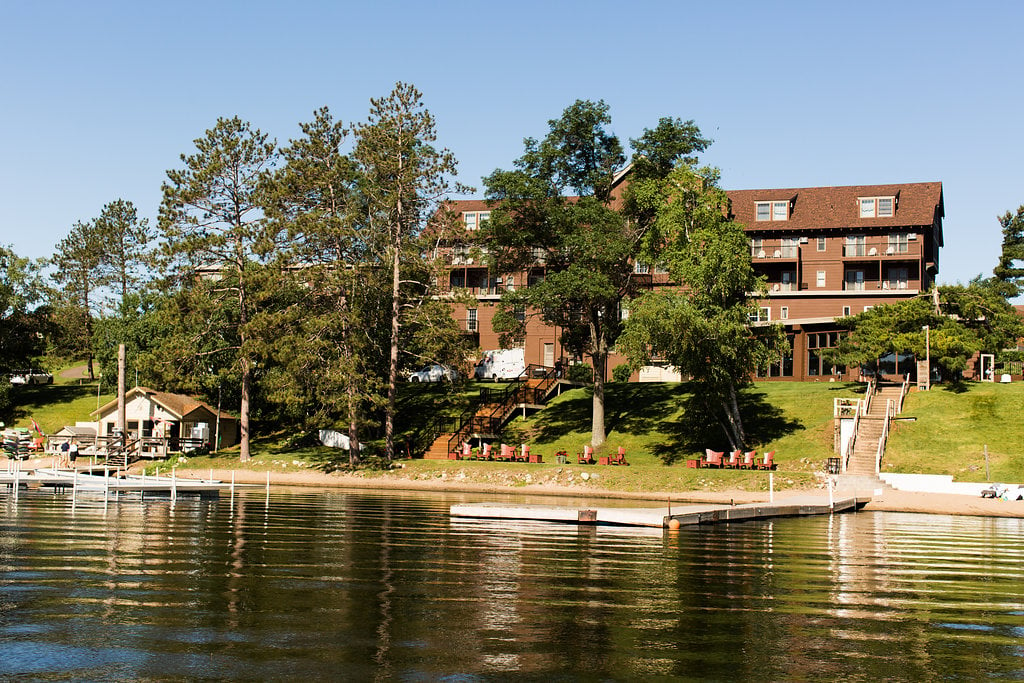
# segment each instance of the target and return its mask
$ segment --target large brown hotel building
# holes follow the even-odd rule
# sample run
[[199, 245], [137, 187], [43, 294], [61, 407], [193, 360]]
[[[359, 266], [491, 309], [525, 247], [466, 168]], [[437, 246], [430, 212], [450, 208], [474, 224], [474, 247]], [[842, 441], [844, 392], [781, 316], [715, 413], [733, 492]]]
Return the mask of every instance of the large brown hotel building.
[[[746, 227], [754, 269], [768, 278], [768, 297], [760, 301], [759, 320], [783, 323], [791, 340], [792, 354], [781, 363], [758, 374], [765, 379], [821, 380], [833, 377], [856, 378], [859, 370], [832, 367], [822, 359], [820, 350], [835, 345], [839, 333], [834, 320], [878, 305], [916, 296], [932, 287], [938, 270], [944, 212], [942, 186], [939, 182], [903, 184], [729, 191], [731, 217]], [[498, 338], [491, 325], [496, 303], [507, 288], [528, 287], [534, 279], [543, 277], [543, 266], [504, 278], [493, 275], [480, 256], [467, 247], [453, 246], [444, 251], [450, 266], [444, 288], [466, 288], [476, 299], [476, 306], [456, 305], [452, 313], [483, 350], [499, 348]], [[563, 357], [557, 330], [528, 315], [524, 344], [526, 362], [550, 366]], [[487, 204], [479, 199], [452, 202], [468, 231], [475, 231], [490, 216]], [[634, 270], [647, 277], [651, 287], [672, 286], [665, 271], [636, 262]], [[885, 374], [902, 374], [911, 369], [911, 358], [888, 358], [882, 367]], [[638, 374], [641, 380], [679, 378], [668, 369], [653, 365]], [[613, 354], [609, 359], [609, 370], [626, 361]]]

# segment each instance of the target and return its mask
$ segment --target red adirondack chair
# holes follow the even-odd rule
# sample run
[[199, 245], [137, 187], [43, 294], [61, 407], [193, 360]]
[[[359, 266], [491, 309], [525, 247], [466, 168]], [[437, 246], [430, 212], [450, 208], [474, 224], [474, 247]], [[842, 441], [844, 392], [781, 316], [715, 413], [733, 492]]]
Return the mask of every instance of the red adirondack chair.
[[742, 463], [742, 452], [739, 450], [734, 450], [730, 455], [728, 462], [726, 463], [729, 468], [739, 468]]
[[758, 468], [768, 470], [774, 470], [776, 466], [773, 459], [775, 452], [774, 450], [768, 452], [764, 454], [762, 462], [758, 464]]
[[723, 462], [724, 452], [717, 452], [707, 448], [704, 463], [704, 467], [713, 467], [722, 468], [724, 464]]
[[595, 462], [593, 456], [593, 448], [589, 445], [585, 445], [582, 453], [578, 454], [578, 460], [579, 464], [592, 464]]
[[757, 451], [749, 451], [744, 454], [744, 458], [741, 467], [747, 469], [754, 469], [756, 465], [755, 463], [756, 455]]

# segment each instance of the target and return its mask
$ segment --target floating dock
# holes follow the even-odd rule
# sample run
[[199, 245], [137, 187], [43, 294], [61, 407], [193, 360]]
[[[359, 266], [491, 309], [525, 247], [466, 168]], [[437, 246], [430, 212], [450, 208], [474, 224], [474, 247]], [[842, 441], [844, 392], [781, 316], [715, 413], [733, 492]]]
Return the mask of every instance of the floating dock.
[[635, 526], [665, 528], [680, 526], [760, 520], [785, 517], [819, 515], [855, 511], [870, 501], [870, 497], [846, 497], [829, 499], [827, 495], [801, 495], [775, 501], [734, 505], [724, 504], [684, 504], [653, 508], [578, 508], [538, 505], [513, 505], [493, 503], [456, 504], [450, 507], [450, 516], [466, 518], [528, 520], [597, 525]]
[[136, 493], [143, 497], [156, 496], [175, 498], [179, 496], [197, 496], [203, 498], [217, 498], [224, 489], [233, 490], [236, 485], [230, 481], [183, 479], [173, 476], [153, 476], [119, 475], [114, 468], [102, 475], [67, 470], [38, 468], [24, 471], [16, 470], [0, 471], [0, 488], [7, 487], [16, 492], [20, 489], [38, 489], [49, 488], [58, 491], [87, 492], [109, 494]]

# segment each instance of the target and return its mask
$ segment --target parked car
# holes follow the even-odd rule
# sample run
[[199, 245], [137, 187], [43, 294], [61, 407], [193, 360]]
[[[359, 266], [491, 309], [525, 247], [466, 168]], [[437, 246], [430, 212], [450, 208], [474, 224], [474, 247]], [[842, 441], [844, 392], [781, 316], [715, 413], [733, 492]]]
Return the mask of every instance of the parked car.
[[448, 366], [437, 364], [433, 364], [409, 375], [409, 382], [439, 382], [443, 380], [454, 381], [458, 379], [458, 375], [457, 371]]
[[10, 378], [10, 383], [13, 385], [39, 384], [52, 384], [53, 380], [52, 374], [37, 370], [32, 370], [14, 373]]

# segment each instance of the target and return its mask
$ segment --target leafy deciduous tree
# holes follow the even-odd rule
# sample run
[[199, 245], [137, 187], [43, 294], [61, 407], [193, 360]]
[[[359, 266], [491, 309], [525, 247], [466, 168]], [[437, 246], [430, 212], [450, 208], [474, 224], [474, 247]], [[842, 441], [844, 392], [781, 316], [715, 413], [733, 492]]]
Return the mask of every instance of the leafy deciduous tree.
[[667, 204], [656, 211], [659, 241], [648, 245], [644, 253], [666, 265], [674, 281], [684, 284], [681, 289], [647, 292], [629, 303], [630, 314], [618, 344], [635, 369], [649, 362], [652, 356], [662, 357], [694, 380], [702, 407], [718, 421], [732, 449], [744, 449], [747, 437], [739, 410], [738, 390], [749, 382], [757, 368], [777, 359], [787, 340], [779, 325], [750, 325], [757, 312], [756, 295], [764, 293], [764, 279], [756, 276], [749, 256], [749, 243], [741, 225], [727, 219], [728, 197], [717, 185], [718, 171], [681, 166], [669, 173], [660, 192]]
[[592, 446], [605, 443], [604, 389], [608, 354], [620, 332], [620, 301], [636, 292], [639, 284], [632, 268], [654, 218], [648, 204], [634, 198], [632, 183], [660, 180], [679, 160], [689, 158], [709, 145], [692, 121], [665, 118], [632, 143], [637, 152], [630, 187], [623, 193], [624, 150], [618, 138], [608, 130], [611, 120], [605, 102], [576, 101], [559, 118], [548, 122], [549, 131], [543, 140], [525, 139], [523, 156], [514, 162], [514, 171], [497, 170], [485, 179], [488, 199], [496, 203], [484, 238], [497, 270], [508, 275], [537, 267], [539, 253], [543, 279], [505, 295], [494, 323], [505, 339], [523, 335], [524, 321], [514, 312], [525, 308], [562, 330], [561, 345], [578, 356], [589, 356], [593, 367]]

